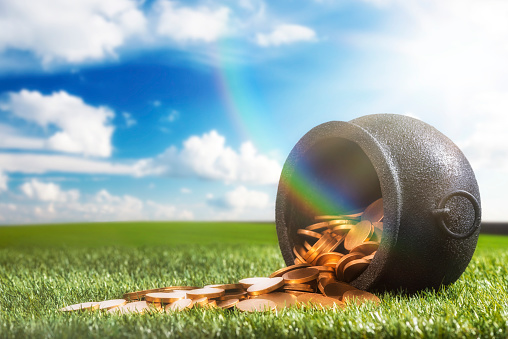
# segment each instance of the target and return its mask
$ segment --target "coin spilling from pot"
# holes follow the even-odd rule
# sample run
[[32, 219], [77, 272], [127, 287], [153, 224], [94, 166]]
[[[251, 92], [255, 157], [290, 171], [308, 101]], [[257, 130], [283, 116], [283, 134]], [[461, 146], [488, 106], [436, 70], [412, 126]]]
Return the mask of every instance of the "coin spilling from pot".
[[267, 277], [247, 277], [235, 283], [222, 283], [205, 286], [201, 288], [194, 286], [170, 286], [124, 293], [123, 299], [80, 303], [60, 308], [62, 312], [102, 310], [105, 312], [119, 314], [152, 312], [182, 312], [193, 308], [210, 309], [215, 308], [236, 309], [242, 312], [270, 312], [296, 306], [303, 307], [313, 307], [319, 309], [342, 309], [349, 303], [361, 304], [370, 302], [379, 303], [380, 299], [373, 294], [356, 288], [348, 284], [362, 274], [375, 256], [383, 231], [383, 206], [382, 199], [377, 199], [362, 212], [343, 215], [320, 215], [315, 217], [316, 223], [297, 231], [301, 238], [301, 243], [292, 248], [296, 258], [294, 265], [282, 268], [272, 273]]

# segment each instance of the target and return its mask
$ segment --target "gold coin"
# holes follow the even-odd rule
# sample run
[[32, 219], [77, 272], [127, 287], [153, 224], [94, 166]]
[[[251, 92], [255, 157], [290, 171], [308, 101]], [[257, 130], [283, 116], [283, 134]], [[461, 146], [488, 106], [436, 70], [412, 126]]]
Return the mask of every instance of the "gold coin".
[[106, 312], [110, 313], [118, 314], [139, 313], [143, 313], [148, 310], [152, 309], [149, 304], [145, 301], [136, 301], [138, 302], [134, 302], [128, 303], [122, 306], [111, 309]]
[[325, 294], [324, 290], [327, 285], [337, 282], [338, 281], [334, 278], [336, 277], [323, 277], [320, 276], [319, 280], [318, 278], [318, 286], [317, 286], [319, 290], [322, 294]]
[[265, 312], [272, 311], [276, 309], [277, 305], [276, 303], [270, 300], [259, 298], [255, 299], [249, 299], [241, 301], [235, 305], [237, 309], [243, 312]]
[[220, 300], [237, 299], [242, 300], [248, 297], [248, 293], [247, 292], [242, 290], [243, 291], [228, 292], [226, 293], [222, 296], [216, 299]]
[[344, 248], [349, 251], [360, 244], [364, 242], [368, 238], [372, 231], [373, 227], [370, 221], [364, 220], [355, 225], [347, 234], [344, 240]]
[[371, 253], [371, 254], [364, 257], [363, 258], [363, 259], [368, 260], [372, 260], [377, 252], [378, 251], [375, 251]]
[[161, 288], [155, 288], [153, 289], [141, 290], [139, 291], [124, 293], [123, 298], [129, 300], [139, 300], [144, 299], [144, 296], [149, 293], [161, 292], [165, 289]]
[[289, 292], [292, 291], [311, 292], [315, 292], [315, 289], [312, 285], [308, 284], [285, 284], [282, 288], [282, 290]]
[[324, 266], [311, 266], [311, 268], [314, 268], [318, 270], [320, 275], [324, 273], [331, 272], [329, 273], [334, 273], [335, 271], [334, 267]]
[[316, 261], [319, 256], [324, 253], [333, 252], [342, 242], [343, 238], [335, 238], [329, 235], [325, 235], [327, 236], [322, 237], [327, 239], [325, 244], [322, 246], [320, 250], [313, 252], [315, 253], [307, 258], [307, 262], [311, 262], [311, 265], [316, 265]]
[[127, 302], [127, 300], [123, 299], [116, 299], [112, 300], [109, 300], [103, 301], [99, 303], [99, 309], [102, 310], [109, 310], [113, 308], [125, 305]]
[[209, 300], [208, 304], [204, 305], [205, 307], [210, 308], [217, 308], [217, 304], [216, 300]]
[[314, 268], [302, 268], [294, 270], [285, 273], [282, 277], [286, 283], [296, 284], [297, 283], [304, 283], [312, 281], [317, 279], [319, 275], [319, 270]]
[[[328, 252], [328, 249], [333, 247], [333, 245], [337, 243], [329, 234], [326, 234], [309, 250], [304, 258], [308, 263], [312, 263], [321, 253]], [[319, 241], [323, 240], [321, 243]]]
[[317, 231], [325, 229], [327, 229], [329, 225], [329, 222], [325, 221], [326, 222], [321, 222], [310, 225], [305, 228], [306, 230], [311, 231]]
[[319, 252], [323, 246], [327, 244], [327, 243], [331, 238], [331, 236], [327, 234], [324, 234], [307, 252], [305, 256], [302, 257], [306, 260], [317, 252]]
[[149, 293], [145, 295], [145, 300], [150, 303], [165, 303], [167, 304], [172, 303], [178, 300], [186, 298], [186, 294], [182, 292], [158, 292], [154, 293]]
[[323, 253], [318, 256], [315, 260], [316, 266], [329, 266], [335, 268], [336, 264], [343, 256], [344, 255], [336, 252], [326, 252], [328, 253]]
[[[207, 285], [202, 288], [215, 288], [224, 289], [225, 291], [232, 290], [243, 290], [244, 288], [242, 284], [238, 283], [236, 284], [217, 284]], [[193, 289], [197, 289], [199, 288], [195, 288]]]
[[224, 295], [225, 294], [225, 290], [224, 289], [214, 288], [200, 288], [202, 289], [197, 289], [188, 291], [187, 294], [187, 298], [194, 299], [203, 298], [201, 297], [206, 297], [210, 299], [212, 298], [216, 298]]
[[357, 252], [362, 253], [365, 255], [369, 255], [377, 250], [379, 246], [379, 243], [372, 241], [369, 241], [362, 243], [351, 249], [351, 252]]
[[100, 302], [84, 302], [86, 303], [81, 303], [67, 306], [60, 309], [59, 310], [59, 311], [66, 312], [78, 311], [91, 310], [95, 310], [99, 309], [100, 305]]
[[344, 266], [343, 273], [344, 281], [346, 282], [350, 282], [357, 278], [361, 273], [363, 273], [370, 263], [369, 261], [362, 258], [361, 259], [353, 260], [348, 263]]
[[369, 240], [375, 242], [380, 243], [382, 236], [382, 230], [378, 229], [380, 228], [373, 227], [373, 231], [372, 235], [371, 235]]
[[189, 309], [193, 307], [193, 301], [190, 299], [180, 299], [166, 306], [165, 309], [167, 311], [183, 311], [187, 309]]
[[282, 277], [275, 277], [269, 279], [271, 280], [262, 282], [250, 286], [247, 290], [248, 294], [252, 296], [269, 293], [276, 290], [284, 285], [285, 281]]
[[272, 278], [277, 277], [281, 277], [283, 274], [292, 270], [304, 267], [309, 267], [310, 265], [306, 263], [303, 264], [295, 265], [285, 267], [278, 270], [272, 273], [269, 277]]
[[364, 211], [361, 217], [361, 221], [367, 220], [371, 222], [372, 223], [376, 222], [380, 222], [383, 218], [384, 214], [383, 204], [383, 200], [384, 199], [380, 198], [369, 205]]
[[200, 298], [192, 300], [193, 305], [197, 305], [202, 306], [208, 303], [208, 299], [207, 297], [203, 297], [201, 298]]
[[330, 236], [331, 239], [328, 244], [323, 250], [322, 252], [326, 253], [329, 252], [333, 252], [343, 241], [345, 237], [343, 236], [334, 236], [336, 237]]
[[154, 291], [157, 292], [164, 292], [179, 291], [183, 291], [197, 289], [200, 287], [188, 286], [166, 286], [168, 287], [159, 288], [158, 291]]
[[273, 293], [266, 294], [259, 296], [255, 296], [254, 299], [260, 298], [273, 301], [277, 306], [277, 310], [282, 310], [285, 308], [293, 306], [296, 304], [296, 296], [290, 293], [284, 292], [271, 292]]
[[343, 274], [343, 270], [345, 265], [351, 261], [354, 260], [363, 258], [364, 254], [356, 252], [352, 252], [348, 254], [343, 256], [337, 264], [336, 267], [336, 275], [338, 280], [342, 280], [344, 279]]
[[327, 272], [329, 271], [324, 272], [320, 272], [318, 277], [318, 281], [320, 279], [334, 279], [336, 278], [335, 269], [331, 272]]
[[363, 212], [359, 213], [346, 215], [325, 215], [315, 216], [315, 220], [318, 221], [322, 221], [341, 220], [355, 220], [360, 218]]
[[237, 304], [238, 304], [240, 300], [238, 299], [227, 299], [229, 300], [224, 300], [217, 303], [217, 307], [223, 308], [224, 309], [228, 309], [233, 307]]
[[351, 290], [346, 292], [345, 292], [343, 296], [343, 301], [350, 302], [352, 301], [358, 303], [356, 304], [361, 304], [366, 301], [373, 302], [377, 304], [381, 303], [380, 302], [380, 299], [376, 296], [375, 295], [365, 291], [359, 290]]
[[343, 225], [339, 225], [332, 228], [331, 231], [333, 234], [342, 236], [347, 234], [354, 226], [353, 224], [345, 224]]
[[359, 211], [355, 213], [351, 213], [347, 215], [344, 215], [344, 218], [349, 218], [354, 219], [359, 218], [363, 215], [364, 211], [362, 210], [360, 211]]
[[322, 286], [323, 285], [325, 281], [337, 281], [337, 277], [335, 276], [335, 272], [321, 272], [323, 273], [319, 273], [318, 282], [318, 286], [319, 288], [319, 283], [320, 281]]
[[309, 304], [313, 306], [316, 306], [323, 309], [328, 308], [343, 308], [345, 305], [339, 300], [327, 297], [320, 294], [314, 293], [306, 293], [297, 296], [297, 302], [300, 304]]
[[293, 248], [293, 252], [298, 260], [305, 262], [304, 255], [305, 257], [306, 253], [302, 246], [298, 245], [295, 245]]
[[332, 229], [336, 227], [340, 227], [346, 229], [350, 229], [356, 223], [350, 220], [332, 220], [328, 222], [328, 225], [331, 230]]
[[346, 283], [337, 281], [326, 285], [324, 288], [324, 292], [323, 293], [325, 296], [337, 299], [342, 300], [343, 294], [348, 291], [352, 290], [356, 290], [356, 288]]
[[295, 296], [295, 297], [302, 294], [307, 293], [312, 293], [316, 291], [305, 291], [289, 290], [284, 290], [284, 293], [287, 293]]
[[252, 285], [262, 282], [267, 281], [269, 281], [270, 278], [266, 277], [253, 277], [251, 278], [245, 278], [240, 280], [239, 283], [244, 287], [242, 288], [246, 289]]
[[320, 239], [322, 236], [322, 234], [312, 231], [311, 231], [304, 229], [298, 229], [297, 232], [297, 234], [303, 235], [309, 237], [314, 240]]

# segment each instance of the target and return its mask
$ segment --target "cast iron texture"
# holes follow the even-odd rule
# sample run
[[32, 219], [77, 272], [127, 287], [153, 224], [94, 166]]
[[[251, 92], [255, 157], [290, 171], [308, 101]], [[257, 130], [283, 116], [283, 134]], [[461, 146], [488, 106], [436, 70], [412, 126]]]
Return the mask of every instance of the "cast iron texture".
[[280, 249], [287, 265], [292, 265], [295, 258], [291, 250], [296, 243], [301, 243], [296, 231], [313, 223], [313, 217], [318, 213], [335, 214], [364, 207], [382, 196], [384, 204], [384, 231], [379, 250], [367, 270], [350, 284], [364, 290], [404, 290], [410, 293], [427, 288], [436, 288], [455, 282], [465, 270], [475, 250], [480, 228], [481, 211], [479, 189], [473, 170], [462, 152], [453, 142], [433, 127], [419, 120], [400, 115], [386, 114], [376, 114], [361, 117], [348, 122], [333, 121], [316, 126], [300, 139], [287, 158], [280, 179], [276, 203], [276, 223]]

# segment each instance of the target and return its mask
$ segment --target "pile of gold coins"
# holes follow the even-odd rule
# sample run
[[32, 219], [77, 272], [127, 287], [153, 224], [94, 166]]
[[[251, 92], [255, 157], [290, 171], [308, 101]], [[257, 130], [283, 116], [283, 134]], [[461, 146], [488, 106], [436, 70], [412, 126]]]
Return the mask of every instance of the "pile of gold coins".
[[98, 302], [89, 302], [72, 305], [61, 308], [62, 312], [90, 310], [101, 310], [105, 312], [119, 314], [153, 312], [174, 312], [197, 308], [207, 309], [214, 308], [230, 309], [234, 308], [243, 312], [267, 312], [295, 306], [310, 306], [322, 309], [341, 309], [349, 302], [362, 303], [367, 301], [379, 303], [379, 298], [368, 292], [357, 289], [347, 283], [355, 279], [367, 268], [374, 256], [379, 245], [383, 228], [383, 204], [381, 198], [370, 205], [361, 213], [339, 216], [316, 216], [316, 223], [298, 231], [302, 238], [302, 244], [294, 246], [295, 265], [285, 267], [274, 272], [267, 277], [254, 277], [242, 279], [236, 283], [207, 285], [201, 288], [193, 286], [174, 286], [124, 293], [123, 298]]
[[317, 223], [308, 226], [304, 229], [298, 229], [297, 233], [301, 236], [302, 243], [294, 246], [295, 264], [307, 264], [319, 268], [322, 272], [318, 281], [318, 288], [323, 294], [328, 295], [336, 289], [337, 283], [342, 282], [348, 283], [354, 280], [367, 269], [375, 255], [382, 237], [384, 212], [382, 199], [378, 199], [367, 207], [363, 212], [340, 216], [315, 216]]

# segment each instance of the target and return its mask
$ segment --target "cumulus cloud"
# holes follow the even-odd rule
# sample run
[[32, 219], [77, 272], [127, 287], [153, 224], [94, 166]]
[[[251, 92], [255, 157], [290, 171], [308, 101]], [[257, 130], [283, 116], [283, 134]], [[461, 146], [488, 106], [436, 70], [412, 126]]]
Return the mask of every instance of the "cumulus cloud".
[[55, 92], [50, 95], [44, 95], [37, 91], [24, 90], [8, 93], [7, 98], [0, 105], [0, 109], [7, 111], [13, 115], [26, 121], [38, 125], [46, 130], [50, 127], [56, 127], [57, 131], [51, 135], [47, 139], [24, 137], [17, 131], [11, 129], [10, 134], [4, 125], [3, 129], [9, 133], [4, 136], [4, 141], [0, 141], [0, 146], [14, 148], [40, 148], [52, 150], [93, 156], [108, 157], [112, 152], [111, 139], [114, 129], [110, 122], [114, 116], [114, 112], [103, 106], [96, 107], [88, 105], [79, 97], [71, 95], [64, 91]]
[[146, 20], [144, 14], [138, 7], [138, 2], [131, 0], [74, 0], [70, 2], [66, 0], [39, 0], [35, 1], [19, 0], [1, 0], [0, 5], [0, 51], [9, 49], [28, 50], [32, 51], [46, 63], [58, 59], [73, 63], [91, 59], [99, 59], [114, 53], [115, 49], [122, 45], [128, 37], [144, 31]]
[[269, 206], [269, 198], [268, 194], [260, 191], [250, 190], [243, 186], [239, 186], [233, 190], [228, 192], [224, 196], [218, 197], [209, 197], [208, 202], [210, 205], [228, 209], [236, 209], [243, 210], [247, 208], [261, 209], [265, 208]]
[[316, 39], [316, 35], [315, 31], [310, 28], [304, 26], [292, 24], [281, 24], [276, 27], [272, 32], [264, 34], [265, 33], [258, 33], [256, 36], [256, 43], [263, 47], [277, 46], [295, 43], [298, 42], [312, 41]]
[[277, 183], [281, 172], [281, 167], [277, 161], [259, 153], [250, 141], [243, 143], [238, 152], [226, 145], [226, 138], [214, 130], [201, 136], [192, 136], [184, 142], [181, 150], [174, 146], [169, 147], [165, 152], [155, 158], [141, 160], [135, 165], [138, 176], [151, 174], [184, 177], [197, 177], [212, 180], [220, 180], [227, 183], [240, 182], [259, 184], [272, 184]]
[[74, 189], [66, 191], [62, 190], [59, 185], [51, 182], [47, 183], [42, 182], [36, 179], [32, 179], [32, 180], [21, 185], [20, 189], [27, 197], [41, 201], [48, 202], [65, 202], [76, 201], [79, 199], [80, 195], [79, 191]]
[[188, 220], [193, 219], [193, 215], [191, 211], [167, 204], [160, 204], [149, 200], [145, 201], [130, 195], [117, 196], [112, 194], [106, 190], [102, 189], [87, 201], [75, 204], [69, 204], [61, 208], [68, 209], [71, 213], [81, 215], [84, 220], [101, 220], [105, 221], [118, 220]]
[[119, 221], [142, 220], [190, 220], [194, 218], [192, 211], [175, 205], [158, 203], [150, 200], [144, 201], [131, 195], [115, 195], [104, 189], [92, 195], [82, 195], [77, 189], [64, 190], [57, 184], [53, 182], [43, 182], [37, 179], [22, 184], [19, 188], [23, 195], [18, 198], [16, 204], [0, 203], [0, 222], [12, 224], [23, 223], [57, 222], [66, 221]]
[[222, 6], [214, 9], [204, 6], [192, 8], [182, 6], [173, 1], [160, 0], [153, 6], [158, 18], [157, 31], [159, 35], [168, 37], [174, 40], [182, 42], [190, 41], [214, 42], [227, 32], [227, 29], [230, 11], [227, 7]]

